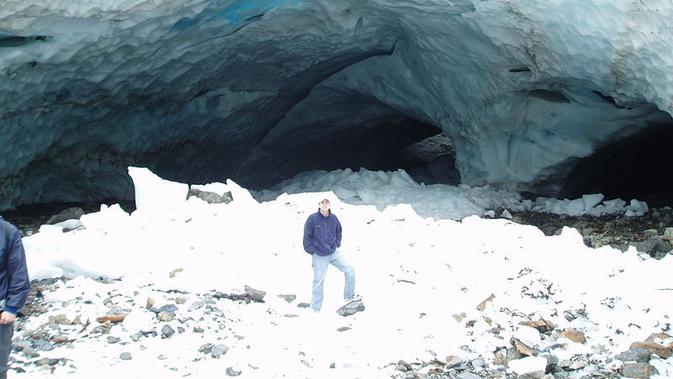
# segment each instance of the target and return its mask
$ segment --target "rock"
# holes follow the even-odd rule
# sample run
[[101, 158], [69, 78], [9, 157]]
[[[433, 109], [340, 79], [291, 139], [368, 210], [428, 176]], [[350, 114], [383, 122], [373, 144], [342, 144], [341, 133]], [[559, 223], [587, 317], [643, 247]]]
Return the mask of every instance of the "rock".
[[495, 294], [491, 294], [477, 306], [476, 309], [483, 312], [485, 309], [487, 303], [491, 301], [495, 298]]
[[460, 312], [462, 313], [457, 313], [452, 316], [456, 322], [460, 323], [463, 319], [464, 320], [467, 316], [465, 312]]
[[226, 370], [226, 375], [229, 376], [238, 376], [243, 372], [235, 370], [231, 367], [227, 367]]
[[302, 303], [298, 303], [297, 306], [299, 308], [309, 308], [310, 306], [310, 304], [305, 302], [300, 302]]
[[114, 344], [120, 342], [121, 339], [119, 337], [113, 336], [107, 336], [107, 342], [110, 344]]
[[122, 360], [131, 360], [132, 358], [132, 357], [131, 353], [127, 352], [122, 352], [119, 357]]
[[396, 370], [403, 372], [413, 371], [411, 370], [413, 370], [410, 364], [409, 364], [405, 361], [401, 360], [397, 362]]
[[214, 345], [211, 343], [206, 343], [200, 347], [198, 351], [204, 354], [210, 354], [212, 349]]
[[265, 298], [266, 292], [258, 290], [255, 289], [249, 286], [245, 285], [244, 290], [251, 300], [257, 302], [264, 302], [263, 300], [264, 296]]
[[73, 322], [69, 320], [65, 314], [58, 314], [60, 315], [53, 316], [49, 316], [49, 323], [51, 323], [59, 325], [71, 325], [72, 323]]
[[363, 300], [357, 300], [350, 302], [340, 308], [336, 311], [341, 316], [345, 317], [353, 315], [358, 312], [364, 311], [365, 307], [362, 301]]
[[175, 334], [175, 332], [173, 328], [169, 325], [164, 325], [161, 330], [162, 339], [163, 338], [169, 338]]
[[673, 227], [667, 227], [664, 229], [664, 233], [662, 238], [670, 242], [673, 242]]
[[291, 303], [296, 299], [296, 295], [290, 294], [279, 294], [278, 297], [284, 299], [287, 303]]
[[504, 366], [506, 365], [508, 361], [507, 356], [507, 350], [505, 349], [498, 349], [494, 354], [494, 362], [492, 362], [496, 365], [500, 365]]
[[154, 309], [152, 310], [156, 313], [165, 312], [170, 312], [175, 313], [178, 309], [178, 307], [174, 304], [167, 304], [158, 309]]
[[669, 358], [672, 354], [672, 347], [667, 347], [653, 341], [645, 341], [643, 342], [637, 342], [633, 343], [630, 347], [632, 349], [637, 348], [641, 348], [651, 353], [655, 354], [664, 359]]
[[578, 343], [582, 344], [586, 343], [586, 338], [583, 332], [577, 330], [572, 328], [568, 328], [564, 330], [563, 330], [559, 337], [560, 338], [566, 338], [576, 343]]
[[185, 304], [187, 300], [186, 298], [182, 297], [176, 297], [175, 299], [175, 303], [179, 305]]
[[460, 379], [481, 379], [482, 377], [470, 372], [462, 372], [455, 378]]
[[189, 306], [188, 311], [191, 312], [195, 311], [205, 306], [205, 304], [204, 303], [200, 301], [196, 301]]
[[226, 191], [221, 195], [213, 192], [200, 190], [193, 188], [189, 189], [187, 197], [196, 197], [210, 204], [216, 204], [223, 203], [227, 204], [234, 200], [230, 191]]
[[211, 350], [211, 356], [214, 358], [218, 358], [223, 355], [227, 353], [229, 349], [226, 345], [222, 344], [217, 344], [219, 345], [214, 345]]
[[501, 217], [504, 218], [512, 220], [512, 216], [510, 212], [506, 209], [504, 209], [501, 214]]
[[470, 362], [472, 366], [472, 367], [476, 368], [476, 369], [484, 367], [486, 364], [483, 358], [479, 357], [474, 359]]
[[54, 349], [54, 346], [48, 341], [44, 339], [40, 339], [34, 342], [34, 346], [36, 350], [46, 351], [50, 351]]
[[541, 342], [541, 338], [540, 333], [537, 329], [527, 326], [523, 325], [519, 325], [517, 329], [513, 334], [513, 339], [517, 340], [531, 348], [535, 348], [539, 346]]
[[651, 352], [641, 347], [631, 347], [630, 349], [617, 355], [615, 358], [624, 362], [649, 362], [651, 357]]
[[552, 323], [543, 319], [540, 319], [536, 321], [524, 321], [519, 324], [524, 325], [530, 327], [531, 327], [537, 330], [541, 333], [548, 333], [554, 330], [556, 326]]
[[60, 223], [65, 221], [74, 219], [78, 219], [85, 214], [84, 209], [77, 207], [71, 207], [73, 208], [68, 208], [62, 211], [57, 214], [52, 216], [47, 220], [46, 224], [52, 225]]
[[47, 365], [49, 366], [53, 366], [57, 364], [61, 361], [61, 358], [43, 358], [33, 362], [36, 366], [43, 366]]
[[619, 370], [620, 374], [627, 378], [645, 379], [649, 378], [653, 375], [658, 373], [656, 369], [648, 363], [642, 362], [626, 362]]
[[445, 360], [446, 362], [446, 367], [449, 368], [454, 368], [462, 365], [467, 362], [466, 361], [466, 360], [460, 357], [451, 355], [452, 356], [447, 356]]
[[533, 356], [537, 355], [537, 350], [533, 348], [528, 346], [519, 340], [515, 338], [512, 338], [511, 342], [518, 353], [524, 356]]
[[671, 244], [659, 238], [651, 238], [641, 242], [633, 242], [632, 245], [640, 252], [646, 253], [651, 257], [657, 259], [661, 259], [665, 257], [672, 249]]
[[110, 322], [113, 323], [118, 323], [123, 321], [125, 317], [125, 315], [121, 314], [110, 314], [112, 315], [108, 315], [97, 317], [98, 318], [96, 320], [100, 323]]
[[645, 237], [649, 239], [649, 238], [653, 238], [658, 237], [658, 233], [657, 229], [647, 229], [643, 231], [644, 238]]
[[175, 317], [175, 313], [171, 312], [162, 311], [158, 313], [158, 317], [161, 321], [165, 322], [169, 322], [173, 320]]
[[148, 309], [152, 309], [154, 306], [156, 302], [156, 300], [154, 298], [150, 297], [148, 297], [146, 301], [146, 308]]

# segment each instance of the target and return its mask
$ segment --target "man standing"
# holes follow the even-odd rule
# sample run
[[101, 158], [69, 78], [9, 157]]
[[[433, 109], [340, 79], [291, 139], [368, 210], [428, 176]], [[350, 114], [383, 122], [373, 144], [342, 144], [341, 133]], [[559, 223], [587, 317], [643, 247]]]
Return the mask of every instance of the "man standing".
[[5, 221], [0, 216], [0, 379], [7, 379], [8, 362], [14, 329], [14, 323], [18, 311], [24, 306], [30, 287], [30, 283], [27, 270], [25, 255], [20, 233], [16, 227]]
[[304, 227], [303, 245], [306, 252], [312, 255], [312, 263], [314, 274], [312, 293], [311, 308], [316, 312], [320, 311], [323, 300], [323, 283], [330, 263], [345, 274], [344, 299], [349, 300], [354, 299], [355, 279], [355, 272], [353, 266], [348, 263], [337, 249], [340, 247], [342, 236], [342, 228], [338, 219], [330, 210], [330, 203], [328, 199], [323, 199], [319, 204], [319, 210], [308, 217]]

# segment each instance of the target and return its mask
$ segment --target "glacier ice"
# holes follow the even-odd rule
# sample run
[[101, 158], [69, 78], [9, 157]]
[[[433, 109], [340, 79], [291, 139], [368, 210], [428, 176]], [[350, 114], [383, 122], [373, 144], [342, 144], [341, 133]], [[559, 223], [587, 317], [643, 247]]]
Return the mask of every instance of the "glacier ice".
[[0, 10], [0, 142], [0, 209], [24, 203], [132, 198], [134, 190], [126, 174], [126, 166], [147, 166], [163, 177], [195, 184], [233, 178], [245, 185], [261, 178], [279, 181], [306, 169], [336, 169], [313, 166], [325, 150], [335, 150], [332, 165], [346, 167], [355, 148], [364, 161], [386, 150], [368, 149], [382, 130], [394, 129], [412, 120], [437, 127], [455, 146], [455, 163], [463, 182], [472, 185], [492, 184], [555, 194], [575, 163], [613, 140], [629, 137], [655, 123], [669, 123], [673, 105], [673, 28], [673, 2], [661, 0], [643, 2], [596, 0], [507, 1], [503, 0], [406, 1], [378, 0], [310, 1], [288, 0], [128, 0], [119, 2], [104, 0], [5, 0]]

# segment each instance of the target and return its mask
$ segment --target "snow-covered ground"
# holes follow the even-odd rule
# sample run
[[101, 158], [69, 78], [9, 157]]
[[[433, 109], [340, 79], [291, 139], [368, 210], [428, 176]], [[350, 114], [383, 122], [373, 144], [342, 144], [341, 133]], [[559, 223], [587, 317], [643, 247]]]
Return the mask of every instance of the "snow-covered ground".
[[[270, 191], [256, 195], [268, 200], [260, 202], [233, 181], [198, 187], [204, 190], [222, 193], [230, 191], [234, 201], [212, 205], [192, 196], [185, 202], [188, 185], [167, 182], [142, 169], [130, 169], [136, 188], [137, 210], [130, 215], [116, 205], [102, 206], [100, 212], [84, 215], [79, 228], [65, 233], [60, 226], [43, 226], [38, 233], [24, 238], [31, 279], [62, 278], [45, 296], [48, 312], [27, 318], [15, 341], [25, 341], [40, 333], [50, 348], [38, 350], [39, 358], [15, 351], [14, 358], [21, 363], [45, 358], [62, 359], [53, 365], [24, 364], [15, 377], [210, 378], [239, 375], [243, 378], [386, 378], [399, 373], [398, 361], [415, 362], [445, 361], [450, 355], [471, 362], [481, 358], [490, 375], [539, 371], [539, 358], [501, 360], [498, 354], [517, 340], [534, 350], [574, 364], [572, 373], [578, 377], [601, 369], [617, 373], [623, 362], [613, 358], [654, 333], [671, 335], [673, 258], [654, 260], [631, 249], [625, 252], [605, 247], [598, 249], [586, 248], [578, 231], [566, 227], [559, 236], [546, 236], [535, 227], [516, 224], [506, 218], [479, 218], [496, 209], [552, 211], [573, 214], [609, 212], [640, 213], [648, 211], [645, 203], [602, 202], [602, 195], [590, 195], [576, 201], [523, 200], [516, 194], [485, 187], [419, 186], [403, 172], [340, 171], [305, 174], [279, 187], [280, 196]], [[302, 249], [303, 222], [322, 198], [328, 198], [344, 229], [342, 252], [356, 264], [357, 292], [363, 296], [367, 311], [343, 318], [334, 312], [340, 305], [343, 279], [333, 267], [326, 278], [324, 310], [317, 314], [297, 305], [309, 301], [312, 275], [310, 257]], [[243, 294], [245, 285], [266, 292], [263, 303], [231, 301], [221, 294]], [[649, 360], [663, 378], [673, 377], [673, 358]], [[555, 325], [545, 334], [519, 323], [542, 319]], [[119, 313], [126, 317], [121, 323], [100, 324], [96, 317]], [[578, 331], [587, 338], [584, 344], [564, 337], [569, 329]], [[671, 338], [663, 336], [661, 345], [673, 347]], [[476, 362], [469, 367], [478, 374]]]

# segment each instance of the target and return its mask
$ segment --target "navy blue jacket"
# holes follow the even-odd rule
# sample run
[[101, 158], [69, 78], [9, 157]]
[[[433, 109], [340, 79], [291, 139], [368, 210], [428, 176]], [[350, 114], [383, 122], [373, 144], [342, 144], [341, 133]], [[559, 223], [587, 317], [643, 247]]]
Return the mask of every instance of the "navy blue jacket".
[[332, 254], [341, 245], [342, 231], [342, 227], [337, 217], [330, 212], [327, 217], [323, 216], [319, 211], [308, 217], [304, 227], [304, 235], [303, 242], [304, 250], [311, 255], [316, 254], [322, 256], [326, 256]]
[[27, 268], [25, 254], [20, 233], [16, 227], [5, 221], [0, 216], [0, 299], [5, 301], [4, 310], [9, 312], [15, 314], [24, 306], [30, 287], [30, 283]]

